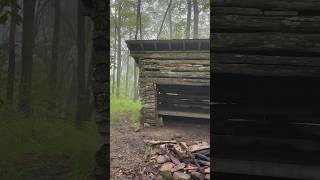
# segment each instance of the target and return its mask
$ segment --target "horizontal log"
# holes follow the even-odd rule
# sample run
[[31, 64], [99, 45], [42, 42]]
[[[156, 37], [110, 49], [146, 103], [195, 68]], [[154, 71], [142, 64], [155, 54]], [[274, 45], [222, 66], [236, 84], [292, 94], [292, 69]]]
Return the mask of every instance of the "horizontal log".
[[215, 0], [212, 2], [212, 6], [217, 7], [236, 7], [251, 8], [255, 8], [267, 10], [274, 9], [279, 10], [283, 10], [304, 11], [309, 11], [307, 10], [314, 11], [320, 11], [320, 1], [318, 0], [312, 0], [314, 1], [306, 0], [267, 0], [269, 1], [261, 0]]
[[320, 59], [317, 57], [305, 57], [275, 56], [252, 55], [236, 54], [231, 54], [215, 53], [211, 63], [214, 69], [214, 63], [229, 64], [244, 64], [271, 65], [282, 65], [299, 66], [297, 67], [306, 66], [313, 66], [320, 67]]
[[144, 53], [138, 54], [140, 53], [130, 54], [130, 55], [135, 58], [138, 63], [140, 59], [149, 59], [174, 60], [197, 60], [195, 59], [203, 60], [207, 60], [210, 58], [210, 54], [209, 51], [207, 52], [161, 52], [163, 53], [156, 52]]
[[196, 91], [197, 93], [197, 95], [204, 96], [210, 96], [210, 87], [208, 86], [192, 86], [174, 85], [157, 85], [157, 88], [159, 92], [163, 94], [167, 93], [171, 93], [182, 94], [188, 96], [194, 96]]
[[224, 73], [243, 74], [247, 75], [266, 76], [283, 76], [287, 77], [294, 76], [317, 77], [320, 77], [320, 67], [315, 67], [305, 66], [299, 67], [299, 66], [277, 65], [268, 65], [246, 64], [225, 64], [215, 63], [213, 70], [216, 73]]
[[164, 71], [181, 72], [209, 72], [210, 70], [210, 66], [201, 66], [183, 65], [179, 65], [173, 64], [169, 66], [167, 65], [160, 66], [158, 65], [145, 65], [142, 67], [146, 70], [144, 71]]
[[186, 117], [197, 118], [210, 119], [210, 114], [200, 113], [183, 112], [175, 111], [169, 111], [159, 110], [158, 113], [160, 115], [173, 116]]
[[320, 33], [320, 16], [301, 17], [297, 16], [289, 17], [259, 16], [251, 16], [229, 15], [214, 15], [212, 21], [213, 25], [212, 30], [214, 32], [256, 32], [282, 32], [286, 33], [290, 32], [303, 33]]
[[205, 65], [209, 66], [210, 61], [208, 60], [210, 59], [204, 59], [206, 60], [200, 59], [193, 60], [191, 59], [173, 60], [170, 60], [154, 59], [143, 59], [139, 60], [141, 65], [155, 65], [155, 64], [167, 66], [185, 65]]
[[159, 71], [146, 71], [145, 74], [149, 79], [149, 77], [156, 78], [182, 78], [199, 79], [209, 79], [210, 77], [210, 72], [173, 72], [167, 71], [169, 72]]
[[213, 126], [213, 130], [214, 134], [219, 135], [247, 136], [260, 137], [267, 137], [284, 138], [301, 139], [320, 140], [320, 125], [312, 125], [292, 124], [268, 123], [270, 124], [263, 123], [259, 123], [251, 121], [242, 122], [236, 121], [229, 121], [225, 122], [215, 121], [215, 125]]
[[195, 79], [177, 78], [148, 78], [158, 84], [163, 85], [180, 85], [197, 86], [209, 86], [210, 82], [210, 80], [208, 79]]
[[[221, 104], [217, 105], [213, 105], [213, 112], [218, 116], [235, 117], [244, 118], [248, 115], [267, 116], [265, 117], [272, 116], [280, 116], [287, 117], [291, 116], [310, 117], [320, 117], [320, 104], [312, 106], [303, 104], [294, 106], [286, 105], [284, 106], [280, 104], [273, 104], [268, 105], [260, 104]], [[319, 122], [320, 124], [320, 119]]]
[[231, 7], [219, 7], [213, 6], [213, 12], [212, 10], [213, 15], [225, 15], [230, 14], [247, 15], [263, 15], [263, 11], [261, 9], [251, 8], [247, 8]]
[[277, 33], [213, 33], [213, 52], [224, 52], [237, 53], [241, 52], [246, 54], [251, 53], [266, 55], [283, 55], [294, 56], [303, 54], [320, 56], [320, 34], [299, 34]]

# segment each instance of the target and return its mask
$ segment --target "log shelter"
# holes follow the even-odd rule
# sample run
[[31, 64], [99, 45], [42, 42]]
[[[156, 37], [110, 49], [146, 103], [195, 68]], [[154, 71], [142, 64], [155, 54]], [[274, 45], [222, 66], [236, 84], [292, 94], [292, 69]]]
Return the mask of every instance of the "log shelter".
[[198, 39], [194, 40], [130, 40], [126, 41], [128, 47], [130, 51], [130, 55], [134, 58], [139, 68], [139, 92], [142, 105], [140, 119], [141, 124], [146, 123], [155, 126], [159, 126], [163, 124], [161, 116], [175, 116], [195, 118], [210, 118], [210, 44], [209, 39]]
[[212, 82], [213, 90], [211, 96], [213, 100], [213, 141], [215, 146], [214, 157], [214, 173], [222, 173], [245, 174], [282, 178], [303, 179], [320, 179], [320, 44], [320, 1], [298, 0], [212, 0], [213, 11], [211, 15], [212, 59]]

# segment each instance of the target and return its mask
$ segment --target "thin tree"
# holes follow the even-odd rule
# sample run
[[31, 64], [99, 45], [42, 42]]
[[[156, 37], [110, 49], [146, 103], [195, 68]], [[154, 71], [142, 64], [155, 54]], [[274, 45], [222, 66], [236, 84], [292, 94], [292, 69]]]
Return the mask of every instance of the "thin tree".
[[157, 36], [157, 38], [158, 40], [161, 34], [164, 22], [166, 18], [166, 16], [171, 6], [172, 2], [172, 0], [170, 0], [168, 6], [166, 10], [161, 24], [160, 29]]
[[[12, 104], [13, 100], [14, 87], [15, 71], [15, 54], [16, 32], [16, 22], [13, 16], [11, 16], [10, 24], [10, 28], [9, 47], [9, 56], [8, 73], [7, 86], [6, 99], [9, 104]], [[13, 14], [16, 13], [17, 13], [17, 8], [14, 3], [15, 2], [11, 2], [11, 10]]]
[[23, 112], [28, 116], [30, 114], [31, 110], [31, 92], [32, 70], [33, 59], [34, 39], [34, 23], [35, 0], [24, 0], [23, 3], [23, 17], [22, 50], [22, 64], [20, 88], [19, 103], [19, 110]]
[[[139, 39], [138, 38], [138, 34], [140, 30], [140, 39], [142, 39], [142, 32], [141, 23], [142, 25], [141, 20], [141, 0], [138, 0], [137, 9], [136, 23], [136, 27], [135, 40]], [[137, 84], [138, 78], [137, 78], [138, 76], [137, 71], [138, 73], [137, 69], [138, 69], [136, 62], [134, 61], [133, 67], [134, 71], [133, 74], [134, 72], [134, 83], [133, 88], [134, 86], [133, 92], [134, 90], [133, 99], [133, 100], [137, 100], [138, 98], [138, 89]]]
[[118, 12], [117, 33], [117, 44], [118, 42], [117, 51], [117, 83], [116, 96], [119, 97], [120, 97], [120, 88], [121, 72], [122, 68], [121, 67], [121, 5], [122, 1], [118, 1]]
[[77, 15], [78, 21], [78, 30], [77, 37], [78, 35], [77, 42], [77, 53], [78, 57], [77, 70], [77, 86], [78, 84], [77, 91], [77, 103], [76, 114], [76, 118], [75, 123], [76, 121], [76, 127], [81, 127], [84, 120], [85, 115], [84, 112], [85, 112], [84, 107], [85, 85], [85, 18], [81, 13], [81, 9], [82, 5], [81, 0], [79, 0], [78, 5], [78, 17]]
[[115, 35], [114, 33], [114, 52], [113, 67], [112, 80], [113, 78], [112, 85], [112, 94], [114, 95], [115, 90], [116, 86], [115, 88], [116, 74], [116, 64], [117, 60], [116, 62], [117, 52], [117, 20], [116, 13], [115, 11], [114, 22], [115, 26], [114, 29], [115, 27], [114, 31]]
[[199, 14], [198, 2], [197, 0], [193, 0], [193, 4], [194, 16], [194, 27], [193, 31], [194, 33], [193, 37], [194, 39], [198, 39], [198, 31], [199, 17], [198, 18]]
[[169, 31], [170, 39], [174, 39], [173, 38], [172, 32], [173, 34], [172, 29], [172, 7], [170, 7], [168, 16], [169, 22]]
[[187, 0], [187, 21], [185, 33], [186, 39], [189, 39], [190, 38], [191, 24], [191, 7], [192, 9], [191, 4], [191, 0]]
[[49, 104], [48, 108], [49, 112], [53, 112], [54, 113], [56, 107], [56, 103], [57, 97], [56, 99], [57, 89], [57, 80], [58, 68], [59, 56], [58, 51], [59, 53], [60, 33], [60, 0], [55, 0], [54, 2], [53, 0], [54, 6], [54, 19], [53, 30], [52, 47], [52, 51], [50, 67], [49, 78], [49, 86], [48, 84], [49, 90], [49, 95], [48, 100], [49, 98]]

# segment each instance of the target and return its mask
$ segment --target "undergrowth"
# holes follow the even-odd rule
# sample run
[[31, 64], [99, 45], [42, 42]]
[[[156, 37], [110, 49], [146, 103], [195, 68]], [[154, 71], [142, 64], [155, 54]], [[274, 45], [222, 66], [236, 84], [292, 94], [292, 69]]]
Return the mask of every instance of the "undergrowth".
[[110, 103], [111, 124], [111, 125], [119, 121], [121, 114], [125, 113], [129, 113], [130, 115], [130, 125], [132, 128], [136, 128], [140, 126], [139, 120], [141, 104], [137, 101], [135, 101], [128, 99], [122, 98], [118, 98], [114, 96], [111, 96]]
[[93, 121], [87, 123], [83, 128], [79, 129], [75, 128], [72, 121], [51, 119], [53, 120], [49, 120], [40, 116], [33, 116], [29, 118], [25, 118], [19, 113], [12, 108], [6, 107], [0, 111], [0, 130], [1, 134], [0, 139], [0, 179], [31, 179], [35, 176], [40, 176], [55, 173], [63, 173], [66, 179], [91, 179], [93, 174], [95, 165], [94, 154], [99, 147], [98, 140], [98, 136], [95, 124]]

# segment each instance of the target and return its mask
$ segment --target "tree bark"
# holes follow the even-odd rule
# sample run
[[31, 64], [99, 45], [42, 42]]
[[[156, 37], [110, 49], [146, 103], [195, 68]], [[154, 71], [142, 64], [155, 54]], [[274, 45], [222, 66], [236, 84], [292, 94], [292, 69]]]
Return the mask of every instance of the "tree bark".
[[138, 0], [137, 8], [136, 23], [136, 29], [135, 40], [139, 39], [138, 38], [138, 34], [140, 30], [140, 40], [141, 38], [141, 28], [139, 28], [141, 25], [141, 16], [140, 18], [141, 14], [141, 0]]
[[75, 121], [76, 123], [76, 127], [81, 127], [84, 120], [84, 114], [85, 110], [83, 109], [84, 105], [85, 87], [85, 17], [80, 14], [82, 5], [80, 0], [79, 0], [78, 5], [79, 10], [78, 13], [78, 32], [77, 37], [78, 35], [77, 44], [77, 51], [78, 56], [77, 71], [77, 82], [78, 87], [77, 94], [77, 98], [76, 117]]
[[197, 0], [193, 0], [193, 4], [194, 16], [194, 29], [193, 33], [194, 31], [194, 35], [193, 37], [194, 39], [198, 39], [198, 31], [199, 17], [198, 18], [199, 13], [198, 2]]
[[115, 18], [114, 20], [115, 26], [114, 32], [115, 30], [114, 39], [114, 63], [112, 77], [112, 94], [114, 95], [115, 90], [116, 86], [115, 88], [116, 74], [116, 64], [117, 60], [116, 62], [117, 54], [117, 23], [116, 12], [115, 15], [114, 19]]
[[54, 113], [57, 106], [57, 96], [56, 98], [57, 92], [57, 76], [59, 57], [59, 52], [60, 32], [60, 0], [55, 0], [54, 3], [54, 23], [53, 27], [54, 27], [53, 33], [52, 46], [52, 53], [50, 69], [49, 78], [49, 94], [48, 98], [49, 104], [48, 108], [49, 112]]
[[169, 31], [170, 39], [173, 39], [172, 28], [172, 7], [170, 7], [169, 12], [169, 16], [168, 14], [169, 18]]
[[[9, 104], [12, 104], [13, 100], [14, 87], [15, 71], [15, 41], [16, 41], [15, 37], [16, 31], [16, 22], [13, 20], [15, 19], [11, 17], [10, 27], [10, 31], [9, 48], [9, 61], [8, 70], [7, 89], [7, 95], [6, 99]], [[12, 12], [16, 12], [16, 9], [12, 3], [11, 5], [11, 10]]]
[[25, 0], [27, 1], [23, 1], [23, 27], [22, 50], [22, 64], [20, 89], [19, 106], [19, 110], [21, 111], [27, 116], [30, 114], [31, 110], [31, 92], [32, 70], [33, 59], [34, 39], [34, 20], [35, 18], [34, 13], [35, 7], [35, 0]]
[[121, 42], [121, 2], [118, 2], [118, 15], [117, 32], [117, 40], [118, 44], [117, 53], [117, 83], [116, 96], [119, 97], [120, 95], [120, 89], [121, 73]]
[[190, 37], [191, 21], [191, 0], [187, 0], [187, 19], [186, 32], [185, 30], [186, 35], [186, 39], [189, 39]]

